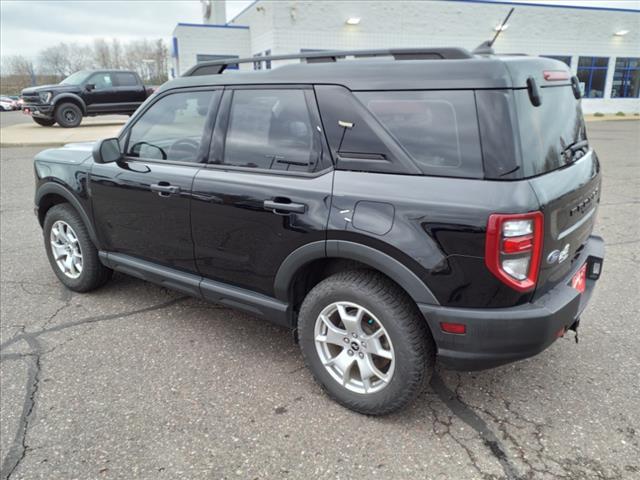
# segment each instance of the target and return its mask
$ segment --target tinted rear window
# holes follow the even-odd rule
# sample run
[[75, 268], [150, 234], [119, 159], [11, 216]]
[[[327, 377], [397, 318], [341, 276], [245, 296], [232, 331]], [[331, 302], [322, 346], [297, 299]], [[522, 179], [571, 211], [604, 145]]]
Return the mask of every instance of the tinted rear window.
[[115, 73], [115, 77], [117, 86], [137, 86], [138, 84], [137, 77], [132, 73], [118, 72], [120, 73]]
[[526, 90], [514, 90], [518, 118], [522, 155], [522, 162], [523, 174], [524, 178], [543, 174], [554, 170], [566, 165], [561, 152], [568, 146], [586, 138], [584, 123], [580, 103], [574, 96], [570, 86], [540, 88], [542, 103], [537, 107], [533, 106]]
[[356, 94], [366, 107], [408, 153], [423, 172], [428, 175], [483, 178], [482, 160], [474, 95], [472, 91], [385, 91], [383, 92], [360, 92]]

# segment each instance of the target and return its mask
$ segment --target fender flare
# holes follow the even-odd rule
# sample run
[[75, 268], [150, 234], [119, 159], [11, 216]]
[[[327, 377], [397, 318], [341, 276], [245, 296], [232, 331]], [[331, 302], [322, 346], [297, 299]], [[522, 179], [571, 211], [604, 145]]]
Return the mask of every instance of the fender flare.
[[[78, 213], [87, 229], [90, 237], [97, 249], [100, 249], [100, 244], [96, 232], [89, 216], [76, 196], [68, 189], [57, 183], [45, 183], [37, 189], [35, 199], [36, 207], [39, 209], [41, 201], [46, 195], [53, 194], [61, 196], [71, 204]], [[44, 224], [42, 219], [41, 226]], [[39, 219], [40, 222], [40, 215], [38, 215]]]
[[83, 115], [85, 115], [87, 111], [87, 106], [83, 99], [79, 96], [75, 94], [71, 93], [62, 93], [62, 94], [55, 96], [53, 100], [53, 108], [55, 109], [57, 105], [66, 99], [71, 99], [79, 103], [82, 111]]
[[357, 243], [343, 240], [329, 240], [313, 242], [298, 248], [287, 257], [279, 268], [274, 281], [274, 294], [279, 300], [289, 302], [290, 286], [297, 272], [305, 265], [315, 260], [325, 258], [338, 258], [358, 261], [375, 269], [386, 275], [403, 288], [416, 303], [439, 305], [438, 300], [425, 283], [410, 269], [394, 258], [374, 248]]

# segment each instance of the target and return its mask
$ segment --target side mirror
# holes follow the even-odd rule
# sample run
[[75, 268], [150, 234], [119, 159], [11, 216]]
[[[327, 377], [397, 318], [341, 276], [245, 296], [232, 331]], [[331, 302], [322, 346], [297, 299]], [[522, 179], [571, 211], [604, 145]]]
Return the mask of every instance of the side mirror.
[[92, 154], [95, 162], [99, 164], [111, 163], [118, 161], [122, 158], [122, 154], [119, 141], [117, 138], [108, 138], [96, 142], [93, 148]]
[[86, 91], [90, 91], [89, 92], [95, 89], [95, 84], [86, 84], [85, 87]]

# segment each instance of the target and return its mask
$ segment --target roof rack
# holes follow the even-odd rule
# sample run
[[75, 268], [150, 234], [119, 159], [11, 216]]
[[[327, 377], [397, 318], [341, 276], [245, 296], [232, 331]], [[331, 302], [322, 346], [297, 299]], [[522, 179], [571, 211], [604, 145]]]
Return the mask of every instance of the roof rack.
[[391, 49], [369, 50], [307, 52], [303, 53], [266, 56], [260, 56], [245, 58], [232, 58], [202, 62], [192, 67], [182, 75], [184, 77], [221, 74], [228, 66], [243, 63], [298, 59], [304, 60], [308, 63], [318, 63], [335, 62], [339, 59], [351, 56], [358, 58], [391, 56], [396, 60], [437, 59], [441, 60], [452, 59], [468, 59], [474, 56], [465, 49], [449, 47], [442, 48], [430, 48], [426, 49], [420, 48]]

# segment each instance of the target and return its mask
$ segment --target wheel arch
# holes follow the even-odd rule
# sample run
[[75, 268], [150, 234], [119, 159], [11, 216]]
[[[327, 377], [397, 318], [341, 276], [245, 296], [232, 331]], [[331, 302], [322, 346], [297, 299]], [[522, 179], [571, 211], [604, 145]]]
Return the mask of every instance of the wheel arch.
[[99, 249], [99, 242], [95, 230], [88, 214], [80, 202], [73, 193], [63, 186], [56, 183], [46, 183], [37, 189], [35, 201], [38, 219], [41, 228], [44, 224], [44, 220], [49, 209], [56, 205], [63, 203], [68, 203], [77, 211], [86, 227], [90, 237], [95, 246]]
[[314, 262], [325, 260], [340, 260], [357, 263], [378, 271], [388, 277], [397, 284], [417, 303], [439, 305], [438, 300], [425, 283], [410, 269], [394, 258], [372, 247], [353, 242], [342, 240], [330, 240], [313, 242], [298, 248], [287, 257], [280, 267], [276, 275], [274, 283], [274, 292], [277, 299], [287, 302], [291, 301], [292, 289], [297, 278]]
[[73, 103], [77, 105], [81, 110], [83, 115], [86, 115], [87, 111], [86, 104], [82, 98], [77, 95], [70, 93], [66, 93], [55, 97], [53, 105], [55, 110], [58, 106], [63, 103]]

